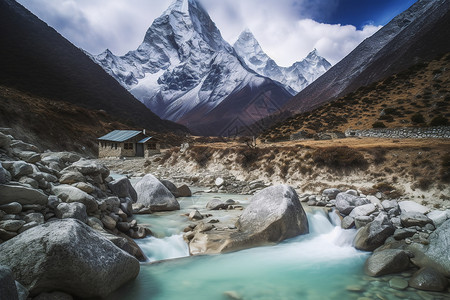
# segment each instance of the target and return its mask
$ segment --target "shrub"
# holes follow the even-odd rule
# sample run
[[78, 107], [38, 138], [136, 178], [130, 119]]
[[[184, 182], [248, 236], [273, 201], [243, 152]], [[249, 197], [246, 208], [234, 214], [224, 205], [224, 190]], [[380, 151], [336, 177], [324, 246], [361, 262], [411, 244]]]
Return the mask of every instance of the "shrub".
[[427, 178], [421, 178], [417, 183], [417, 187], [422, 190], [425, 191], [429, 189], [433, 182], [431, 179]]
[[425, 123], [425, 119], [421, 113], [416, 113], [411, 117], [411, 121], [414, 123], [418, 124]]
[[374, 128], [386, 128], [386, 126], [383, 122], [379, 121], [378, 121], [372, 124], [373, 129]]
[[255, 168], [257, 166], [256, 163], [259, 157], [259, 149], [257, 148], [250, 148], [246, 147], [246, 148], [240, 150], [236, 160], [237, 163], [240, 164], [243, 169], [251, 168]]
[[213, 150], [207, 147], [195, 146], [191, 148], [190, 147], [189, 153], [190, 157], [201, 167], [206, 167], [206, 166], [210, 159], [213, 154]]
[[314, 162], [319, 165], [328, 167], [332, 169], [342, 169], [346, 170], [353, 169], [363, 169], [367, 168], [368, 164], [362, 153], [354, 149], [345, 146], [343, 147], [331, 147], [318, 149], [312, 153], [312, 157]]
[[441, 115], [438, 115], [431, 120], [430, 125], [431, 126], [447, 126], [449, 123], [447, 118]]

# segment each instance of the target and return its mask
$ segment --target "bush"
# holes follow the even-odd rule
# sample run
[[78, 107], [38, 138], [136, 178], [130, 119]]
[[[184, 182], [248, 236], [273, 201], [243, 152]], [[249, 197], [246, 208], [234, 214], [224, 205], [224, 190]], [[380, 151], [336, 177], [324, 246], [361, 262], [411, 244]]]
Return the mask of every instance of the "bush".
[[190, 147], [189, 153], [190, 157], [201, 167], [206, 167], [206, 166], [210, 159], [213, 154], [213, 151], [209, 148], [207, 147], [195, 146], [191, 148]]
[[342, 169], [346, 170], [353, 169], [363, 169], [367, 168], [368, 164], [362, 153], [354, 149], [345, 146], [343, 147], [331, 147], [318, 149], [312, 153], [312, 157], [314, 162], [319, 165], [328, 167], [332, 169]]
[[447, 118], [441, 115], [438, 115], [431, 120], [430, 125], [431, 126], [447, 126], [449, 123]]
[[429, 189], [433, 182], [431, 179], [427, 178], [421, 178], [417, 183], [417, 187], [422, 190], [425, 191]]
[[416, 124], [420, 124], [425, 123], [425, 119], [421, 113], [417, 113], [415, 114], [411, 117], [411, 121]]
[[386, 128], [386, 125], [382, 122], [378, 121], [372, 124], [373, 129], [374, 128]]

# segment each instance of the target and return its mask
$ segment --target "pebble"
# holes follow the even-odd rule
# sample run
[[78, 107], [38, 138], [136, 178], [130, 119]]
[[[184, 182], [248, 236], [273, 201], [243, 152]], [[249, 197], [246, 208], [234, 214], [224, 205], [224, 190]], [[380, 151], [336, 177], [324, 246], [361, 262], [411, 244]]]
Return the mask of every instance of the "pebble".
[[364, 291], [364, 288], [358, 285], [350, 285], [346, 287], [347, 292], [348, 291], [355, 292], [360, 292]]
[[406, 280], [399, 278], [392, 278], [389, 282], [389, 286], [395, 289], [399, 290], [403, 290], [407, 288], [408, 286], [408, 282]]

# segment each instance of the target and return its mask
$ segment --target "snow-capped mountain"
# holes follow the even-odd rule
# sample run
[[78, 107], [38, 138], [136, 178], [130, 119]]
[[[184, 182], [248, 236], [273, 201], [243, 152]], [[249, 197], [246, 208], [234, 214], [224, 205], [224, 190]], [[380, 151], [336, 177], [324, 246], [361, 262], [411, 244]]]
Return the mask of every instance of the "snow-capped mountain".
[[[137, 49], [119, 57], [108, 50], [92, 58], [123, 86], [148, 107], [162, 118], [172, 120], [186, 125], [197, 133], [208, 134], [220, 134], [237, 116], [241, 125], [249, 124], [271, 113], [275, 109], [282, 106], [291, 96], [282, 85], [255, 73], [242, 63], [232, 46], [223, 39], [220, 32], [207, 13], [196, 0], [176, 0], [160, 17], [156, 19], [148, 30], [142, 43]], [[260, 109], [257, 114], [248, 112], [248, 107], [259, 106], [259, 101], [267, 102], [268, 97], [273, 108]], [[233, 102], [233, 110], [237, 109], [236, 115], [229, 115], [230, 106]], [[247, 94], [245, 100], [237, 96]], [[209, 126], [212, 121], [215, 125]]]
[[307, 57], [301, 61], [295, 63], [289, 67], [281, 67], [263, 51], [260, 45], [250, 30], [247, 29], [240, 34], [238, 39], [233, 46], [236, 52], [249, 68], [261, 75], [282, 83], [291, 94], [294, 95], [301, 91], [329, 69], [332, 65], [324, 58], [319, 56], [316, 49], [309, 53]]

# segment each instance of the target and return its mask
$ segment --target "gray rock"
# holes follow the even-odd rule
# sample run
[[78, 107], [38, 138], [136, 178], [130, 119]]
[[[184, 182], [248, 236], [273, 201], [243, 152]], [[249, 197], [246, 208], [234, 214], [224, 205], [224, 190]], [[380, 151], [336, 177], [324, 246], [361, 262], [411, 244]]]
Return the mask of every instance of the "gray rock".
[[41, 160], [48, 165], [52, 162], [58, 164], [61, 168], [67, 165], [75, 162], [81, 159], [81, 157], [77, 154], [69, 152], [50, 152], [46, 153], [41, 154]]
[[19, 234], [27, 230], [37, 226], [40, 225], [39, 223], [35, 221], [31, 221], [31, 222], [25, 224], [20, 228], [18, 232]]
[[86, 178], [80, 172], [76, 171], [68, 171], [70, 172], [66, 172], [62, 173], [61, 178], [60, 176], [59, 182], [62, 184], [71, 184], [81, 182], [85, 182], [86, 180]]
[[345, 215], [349, 215], [354, 208], [355, 207], [370, 203], [369, 199], [359, 197], [351, 194], [345, 193], [339, 193], [336, 197], [336, 209], [338, 209], [341, 214]]
[[55, 210], [60, 203], [62, 203], [62, 202], [58, 197], [54, 195], [50, 195], [48, 198], [47, 202], [47, 206], [54, 210]]
[[101, 218], [101, 222], [103, 223], [104, 227], [110, 230], [114, 230], [117, 224], [116, 220], [110, 216], [106, 215]]
[[378, 276], [401, 272], [405, 270], [409, 267], [409, 257], [408, 253], [402, 250], [394, 249], [388, 249], [373, 253], [366, 261], [364, 268], [365, 273], [370, 276]]
[[349, 229], [355, 226], [355, 221], [353, 217], [347, 216], [342, 220], [341, 225], [341, 227], [344, 229]]
[[22, 210], [22, 206], [20, 203], [16, 202], [13, 202], [1, 205], [0, 206], [0, 210], [1, 210], [8, 214], [19, 214]]
[[450, 220], [447, 220], [430, 235], [428, 240], [430, 245], [425, 246], [416, 244], [412, 246], [410, 250], [416, 255], [412, 260], [414, 264], [420, 267], [430, 266], [434, 268], [447, 277], [450, 277], [450, 251], [447, 249], [450, 249]]
[[84, 223], [87, 223], [87, 218], [88, 218], [85, 205], [81, 203], [73, 202], [75, 203], [60, 203], [57, 207], [55, 211], [56, 217], [60, 219], [73, 218], [79, 220]]
[[190, 197], [192, 196], [192, 192], [190, 188], [185, 184], [184, 184], [177, 188], [177, 196], [180, 197]]
[[227, 209], [229, 205], [225, 203], [218, 199], [213, 199], [209, 201], [208, 201], [206, 205], [206, 209], [210, 210], [214, 210]]
[[164, 211], [179, 210], [180, 206], [178, 202], [173, 195], [157, 178], [150, 174], [147, 174], [136, 184], [135, 189], [137, 193], [138, 197], [137, 203], [142, 204], [153, 211]]
[[13, 150], [14, 155], [15, 155], [21, 159], [29, 163], [35, 163], [40, 161], [41, 159], [41, 155], [33, 151], [29, 151]]
[[89, 194], [93, 193], [95, 191], [95, 187], [91, 184], [83, 182], [78, 182], [71, 185]]
[[424, 206], [413, 201], [402, 201], [398, 203], [400, 207], [402, 213], [409, 212], [416, 212], [424, 214], [428, 213], [431, 210], [425, 206]]
[[6, 169], [5, 170], [0, 162], [0, 184], [4, 184], [8, 182], [10, 179], [10, 177], [8, 181], [8, 178], [7, 173], [9, 173]]
[[414, 236], [414, 235], [417, 231], [415, 229], [407, 228], [400, 228], [396, 229], [393, 235], [393, 236], [396, 240], [400, 240], [408, 238]]
[[139, 272], [139, 262], [133, 257], [118, 248], [112, 243], [78, 220], [72, 219], [65, 219], [51, 222], [35, 227], [0, 245], [0, 263], [11, 267], [18, 281], [28, 288], [32, 297], [43, 292], [60, 291], [82, 298], [105, 297], [123, 284], [137, 276]]
[[66, 203], [78, 202], [83, 203], [86, 207], [88, 213], [94, 212], [98, 209], [98, 205], [94, 197], [84, 192], [77, 188], [73, 187], [69, 185], [61, 185], [59, 186], [55, 186], [52, 188], [52, 192]]
[[425, 215], [421, 213], [415, 212], [402, 212], [401, 216], [400, 214], [401, 224], [405, 227], [411, 227], [416, 226], [423, 227], [427, 224], [432, 224], [433, 222], [432, 220]]
[[408, 281], [404, 280], [405, 279], [395, 277], [390, 280], [389, 281], [389, 286], [392, 288], [399, 290], [405, 290], [408, 286]]
[[10, 145], [14, 150], [25, 151], [40, 152], [39, 148], [38, 148], [34, 145], [27, 143], [24, 142], [19, 140], [14, 140]]
[[0, 221], [0, 229], [2, 229], [8, 231], [16, 232], [27, 222], [20, 220], [7, 220], [3, 221]]
[[443, 211], [439, 210], [435, 210], [428, 213], [427, 216], [429, 218], [433, 221], [433, 224], [437, 227], [441, 225], [448, 219], [448, 215], [450, 212], [450, 210]]
[[0, 299], [11, 300], [19, 300], [18, 295], [17, 289], [15, 283], [14, 277], [12, 272], [10, 268], [3, 265], [0, 265]]
[[128, 197], [124, 199], [124, 201], [121, 200], [120, 209], [129, 217], [133, 216], [132, 215], [133, 209], [132, 207], [133, 201], [129, 198]]
[[100, 174], [103, 179], [108, 177], [110, 173], [109, 169], [104, 165], [100, 163], [94, 161], [82, 159], [80, 159], [72, 164], [71, 166], [65, 169], [66, 170], [70, 171], [71, 170], [76, 170], [83, 174], [84, 175], [93, 175]]
[[120, 207], [121, 202], [119, 198], [115, 196], [111, 197], [109, 197], [106, 199], [104, 201], [106, 205], [107, 210], [112, 211], [114, 211]]
[[252, 243], [261, 245], [270, 242], [277, 242], [310, 232], [306, 214], [300, 203], [296, 192], [292, 187], [285, 185], [278, 185], [266, 188], [256, 194], [250, 199], [250, 203], [239, 218], [237, 222], [237, 226], [240, 231], [247, 233]]
[[39, 185], [37, 181], [31, 178], [27, 177], [22, 177], [17, 181], [20, 183], [24, 186], [28, 186], [34, 189], [38, 189], [39, 187]]
[[382, 245], [386, 239], [394, 233], [395, 229], [394, 227], [385, 214], [380, 213], [373, 221], [365, 226], [358, 230], [354, 243], [356, 248], [360, 250], [367, 251], [372, 251]]
[[[355, 206], [350, 205], [350, 203], [344, 199], [336, 199], [336, 203], [335, 206], [338, 211], [343, 215], [349, 215], [351, 212], [355, 207]], [[339, 193], [338, 197], [340, 195]]]
[[32, 165], [23, 161], [18, 161], [14, 162], [10, 170], [11, 176], [14, 178], [20, 178], [21, 176], [25, 176], [33, 173], [33, 169]]
[[353, 189], [350, 189], [346, 191], [345, 194], [353, 195], [354, 196], [358, 196], [358, 192], [357, 191]]
[[409, 281], [409, 285], [414, 288], [421, 290], [441, 292], [442, 291], [446, 291], [448, 286], [448, 280], [440, 273], [432, 267], [424, 267], [419, 270], [413, 274]]
[[328, 200], [334, 200], [339, 193], [342, 191], [336, 188], [327, 188], [329, 189], [325, 189], [322, 193], [322, 196], [328, 198]]
[[0, 240], [6, 241], [15, 237], [18, 233], [12, 231], [8, 231], [3, 229], [0, 229]]
[[23, 205], [32, 204], [36, 204], [45, 205], [47, 202], [47, 197], [45, 194], [38, 190], [21, 186], [15, 185], [0, 185], [0, 195], [3, 195], [0, 198], [0, 205], [9, 203], [13, 202], [17, 202]]
[[88, 225], [96, 230], [102, 231], [104, 227], [102, 221], [95, 217], [88, 217], [87, 223]]
[[7, 135], [4, 135], [6, 134], [0, 132], [0, 148], [2, 148], [8, 150], [10, 147], [11, 142], [11, 138]]
[[160, 180], [160, 181], [175, 197], [179, 197], [177, 195], [177, 188], [175, 184], [168, 180], [162, 179], [164, 180]]
[[203, 219], [203, 217], [199, 211], [197, 210], [192, 211], [189, 215], [189, 219], [191, 220], [195, 220], [194, 221]]
[[43, 214], [39, 213], [30, 213], [24, 216], [24, 221], [27, 223], [33, 222], [37, 222], [39, 224], [43, 224], [44, 222], [44, 218]]
[[371, 203], [363, 205], [359, 206], [358, 206], [353, 209], [349, 215], [350, 216], [354, 218], [362, 216], [367, 216], [371, 214], [376, 211], [376, 208], [374, 204]]
[[223, 178], [219, 177], [215, 179], [215, 184], [217, 187], [221, 187], [225, 182]]
[[125, 177], [118, 180], [113, 181], [108, 184], [108, 186], [113, 194], [120, 198], [131, 198], [134, 204], [137, 200], [137, 194], [131, 183], [128, 178]]
[[371, 222], [373, 221], [373, 217], [369, 216], [359, 216], [355, 218], [355, 226], [357, 229], [361, 228], [365, 226]]
[[379, 207], [381, 205], [381, 201], [376, 197], [372, 195], [369, 195], [365, 197], [373, 204]]

